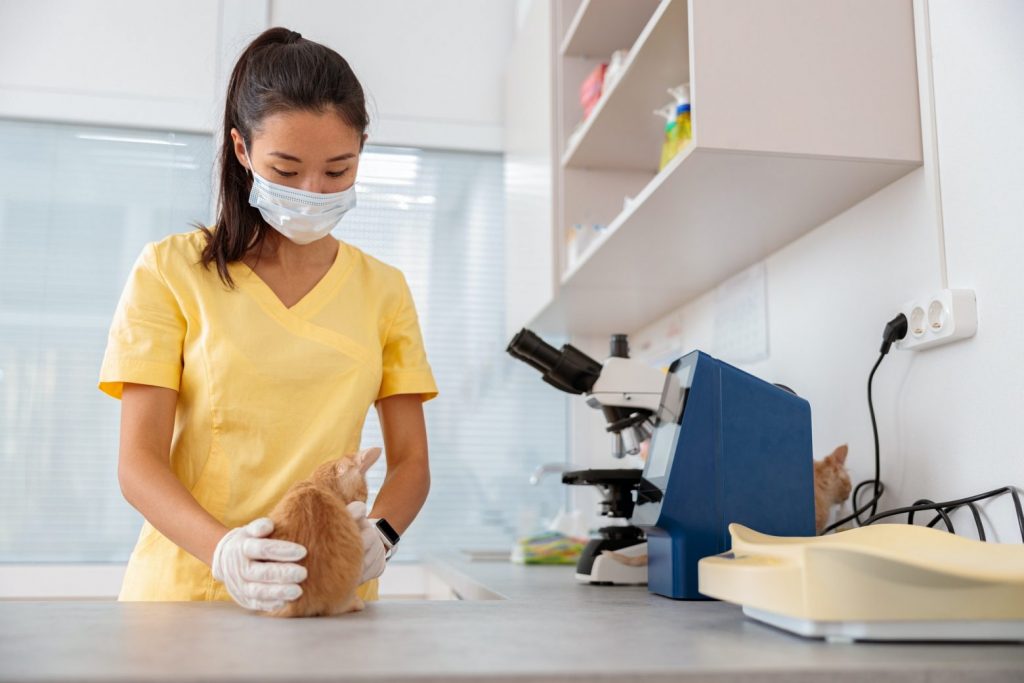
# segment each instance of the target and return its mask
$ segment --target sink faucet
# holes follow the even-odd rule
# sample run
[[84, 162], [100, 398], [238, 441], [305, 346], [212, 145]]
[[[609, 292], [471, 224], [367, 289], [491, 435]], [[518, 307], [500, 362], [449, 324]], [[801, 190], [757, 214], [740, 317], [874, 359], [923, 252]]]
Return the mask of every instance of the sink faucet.
[[568, 471], [568, 466], [564, 463], [551, 462], [547, 463], [544, 463], [537, 467], [531, 475], [529, 479], [530, 484], [535, 486], [538, 485], [542, 477], [547, 473], [562, 472]]

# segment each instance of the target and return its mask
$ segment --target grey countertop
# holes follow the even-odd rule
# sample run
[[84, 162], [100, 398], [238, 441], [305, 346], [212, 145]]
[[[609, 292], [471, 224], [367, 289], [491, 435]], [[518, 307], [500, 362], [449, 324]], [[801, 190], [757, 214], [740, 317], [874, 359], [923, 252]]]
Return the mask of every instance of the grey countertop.
[[571, 567], [522, 566], [495, 562], [472, 562], [455, 555], [431, 559], [431, 566], [466, 596], [486, 597], [492, 590], [507, 599], [448, 601], [383, 601], [369, 604], [366, 611], [332, 618], [287, 620], [256, 616], [230, 603], [120, 603], [112, 601], [0, 601], [0, 681], [88, 681], [111, 680], [174, 681], [451, 681], [455, 680], [548, 681], [863, 681], [867, 682], [1024, 681], [1024, 645], [829, 644], [800, 638], [744, 618], [738, 607], [718, 602], [678, 602], [652, 595], [644, 587], [601, 587], [576, 584]]

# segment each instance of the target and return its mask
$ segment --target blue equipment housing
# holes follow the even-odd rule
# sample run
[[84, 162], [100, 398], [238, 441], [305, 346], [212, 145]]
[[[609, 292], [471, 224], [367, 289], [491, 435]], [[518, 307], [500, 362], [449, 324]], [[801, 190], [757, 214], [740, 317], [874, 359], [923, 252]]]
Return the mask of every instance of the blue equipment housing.
[[631, 522], [645, 531], [648, 538], [648, 585], [651, 592], [677, 599], [709, 599], [698, 592], [697, 562], [702, 558], [730, 550], [729, 524], [733, 522], [776, 536], [815, 536], [810, 405], [787, 389], [766, 382], [697, 350], [677, 359], [670, 367]]

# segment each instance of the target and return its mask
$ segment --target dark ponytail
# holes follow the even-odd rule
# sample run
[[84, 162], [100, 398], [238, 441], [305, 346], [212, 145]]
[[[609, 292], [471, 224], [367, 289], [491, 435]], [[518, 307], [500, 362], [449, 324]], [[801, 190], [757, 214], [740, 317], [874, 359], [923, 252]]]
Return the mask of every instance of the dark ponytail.
[[220, 163], [220, 186], [217, 208], [217, 221], [213, 232], [199, 224], [207, 239], [200, 263], [207, 268], [215, 261], [220, 278], [230, 287], [235, 286], [227, 268], [228, 263], [241, 260], [250, 246], [261, 245], [270, 227], [264, 222], [259, 212], [247, 203], [252, 181], [236, 157], [230, 131], [237, 128], [250, 150], [253, 132], [257, 130], [266, 116], [285, 111], [302, 110], [317, 113], [333, 110], [362, 136], [369, 124], [362, 87], [346, 60], [328, 47], [303, 38], [299, 33], [277, 26], [265, 31], [249, 44], [236, 63], [227, 89]]

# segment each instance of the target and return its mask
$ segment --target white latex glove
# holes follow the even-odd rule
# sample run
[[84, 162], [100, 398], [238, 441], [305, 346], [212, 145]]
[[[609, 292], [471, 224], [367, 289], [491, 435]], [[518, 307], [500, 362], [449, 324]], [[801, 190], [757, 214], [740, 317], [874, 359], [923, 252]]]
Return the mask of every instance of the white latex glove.
[[386, 549], [380, 534], [373, 523], [368, 520], [366, 504], [360, 501], [354, 501], [348, 504], [347, 509], [359, 527], [364, 552], [363, 561], [363, 570], [360, 584], [380, 576], [385, 568], [385, 559]]
[[247, 609], [269, 611], [280, 609], [288, 602], [301, 596], [302, 590], [298, 584], [308, 576], [306, 568], [293, 562], [305, 557], [307, 550], [303, 545], [288, 541], [264, 538], [274, 531], [273, 520], [263, 517], [229, 531], [217, 544], [211, 564], [212, 574], [215, 579], [224, 583], [231, 597], [241, 606]]

